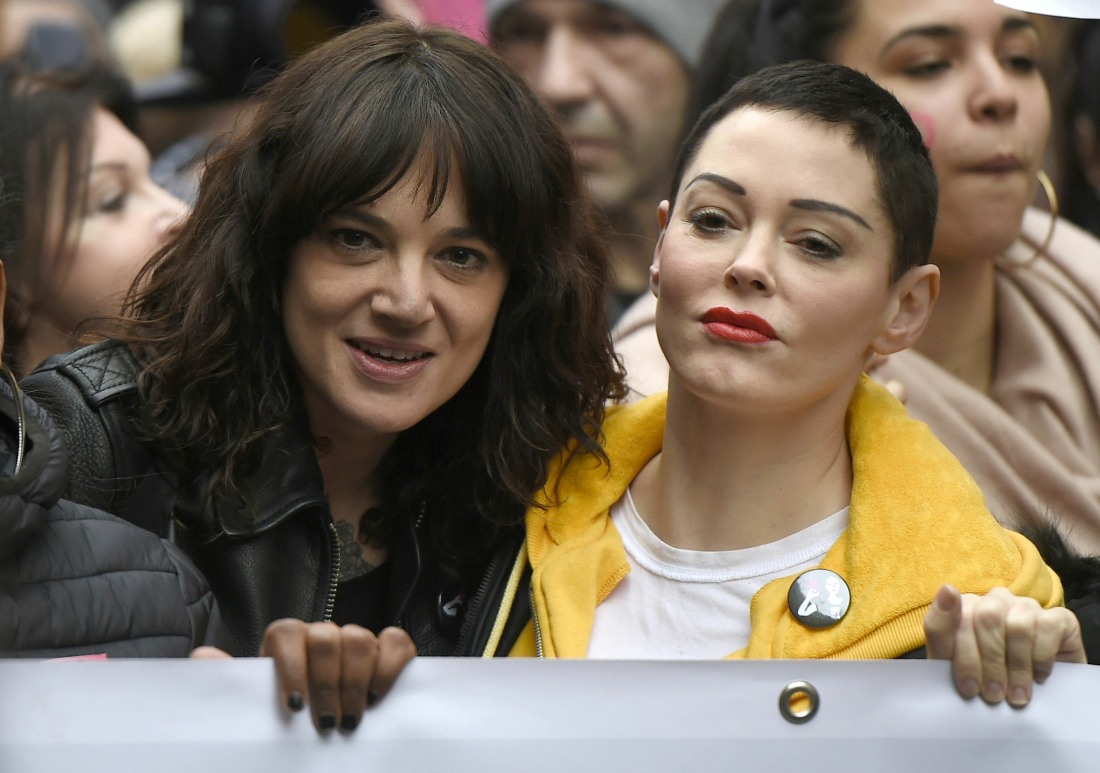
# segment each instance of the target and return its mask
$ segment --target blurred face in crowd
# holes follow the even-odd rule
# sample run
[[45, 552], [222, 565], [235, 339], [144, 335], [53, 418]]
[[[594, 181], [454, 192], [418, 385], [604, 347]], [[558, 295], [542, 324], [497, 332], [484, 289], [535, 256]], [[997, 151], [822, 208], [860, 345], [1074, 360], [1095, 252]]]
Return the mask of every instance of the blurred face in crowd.
[[58, 273], [56, 284], [47, 287], [44, 307], [54, 325], [62, 332], [71, 331], [87, 318], [119, 312], [122, 299], [145, 261], [175, 233], [185, 214], [185, 205], [152, 182], [149, 176], [150, 157], [146, 148], [114, 115], [97, 107], [92, 120], [93, 144], [80, 221], [71, 227], [71, 247], [65, 253], [65, 270]]
[[634, 18], [620, 9], [585, 0], [526, 0], [502, 14], [491, 31], [496, 47], [555, 112], [597, 203], [609, 214], [624, 213], [637, 203], [650, 206], [664, 195], [676, 150], [689, 89], [689, 71], [674, 51]]
[[903, 102], [923, 134], [936, 170], [940, 188], [939, 216], [932, 255], [942, 261], [980, 255], [999, 256], [1019, 234], [1022, 215], [1035, 192], [1036, 174], [1042, 162], [1051, 120], [1048, 93], [1037, 66], [1041, 46], [1036, 28], [1026, 15], [994, 4], [993, 0], [862, 0], [852, 28], [838, 42], [835, 61], [866, 72]]
[[31, 28], [39, 24], [62, 25], [70, 26], [90, 36], [95, 33], [95, 22], [85, 7], [75, 0], [0, 0], [0, 56], [8, 56], [22, 49]]

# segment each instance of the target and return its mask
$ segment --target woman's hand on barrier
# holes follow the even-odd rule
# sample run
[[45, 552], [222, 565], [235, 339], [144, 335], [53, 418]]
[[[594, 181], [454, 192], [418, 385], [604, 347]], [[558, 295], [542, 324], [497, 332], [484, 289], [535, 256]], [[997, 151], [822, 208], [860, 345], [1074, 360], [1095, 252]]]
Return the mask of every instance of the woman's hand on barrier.
[[401, 671], [416, 654], [414, 643], [404, 630], [392, 627], [382, 630], [377, 636], [367, 629], [354, 625], [338, 626], [333, 623], [307, 623], [292, 618], [272, 622], [266, 629], [260, 655], [274, 658], [281, 701], [292, 711], [299, 711], [308, 701], [315, 726], [321, 731], [330, 731], [338, 727], [349, 732], [357, 727], [366, 708], [389, 692]]
[[1005, 699], [1014, 707], [1025, 707], [1031, 700], [1034, 682], [1042, 683], [1050, 674], [1056, 661], [1085, 663], [1086, 659], [1079, 622], [1072, 612], [1064, 608], [1045, 609], [1034, 599], [1016, 596], [1004, 588], [996, 588], [983, 595], [963, 594], [948, 584], [940, 588], [924, 620], [928, 658], [952, 660], [954, 681], [960, 694], [967, 699], [978, 695], [991, 704]]

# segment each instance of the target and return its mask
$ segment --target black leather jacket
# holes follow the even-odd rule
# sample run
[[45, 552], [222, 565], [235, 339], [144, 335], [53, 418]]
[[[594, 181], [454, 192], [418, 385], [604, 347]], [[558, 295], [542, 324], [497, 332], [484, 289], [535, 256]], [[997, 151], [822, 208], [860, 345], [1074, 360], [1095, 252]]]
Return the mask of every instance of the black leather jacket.
[[[133, 423], [138, 401], [136, 360], [125, 346], [108, 340], [53, 359], [23, 380], [24, 389], [50, 413], [70, 446], [71, 467], [69, 497], [103, 509], [170, 539], [183, 548], [208, 579], [235, 640], [234, 655], [258, 655], [265, 627], [282, 616], [312, 621], [331, 619], [337, 586], [339, 542], [324, 493], [320, 471], [307, 432], [292, 427], [274, 435], [266, 442], [256, 474], [238, 483], [253, 508], [198, 505], [205, 480], [181, 482], [135, 434]], [[480, 655], [488, 636], [492, 617], [478, 610], [496, 611], [523, 535], [519, 527], [498, 546], [480, 578], [465, 582], [448, 577], [423, 549], [414, 517], [410, 514], [407, 528], [388, 546], [391, 565], [387, 606], [393, 622], [407, 629], [422, 655]], [[522, 620], [525, 610], [517, 608], [517, 620]]]

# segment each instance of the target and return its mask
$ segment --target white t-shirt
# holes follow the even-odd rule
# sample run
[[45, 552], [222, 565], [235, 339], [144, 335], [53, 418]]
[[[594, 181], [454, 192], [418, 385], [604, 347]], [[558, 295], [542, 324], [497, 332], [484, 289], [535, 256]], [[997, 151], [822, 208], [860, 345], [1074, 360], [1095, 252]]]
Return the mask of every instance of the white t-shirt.
[[754, 594], [769, 581], [815, 567], [848, 526], [848, 507], [809, 527], [775, 542], [746, 549], [723, 551], [698, 551], [675, 548], [661, 541], [638, 514], [629, 491], [611, 509], [611, 517], [622, 538], [631, 570], [604, 602], [597, 606], [587, 657], [600, 659], [718, 659], [745, 647], [750, 635], [749, 607]]

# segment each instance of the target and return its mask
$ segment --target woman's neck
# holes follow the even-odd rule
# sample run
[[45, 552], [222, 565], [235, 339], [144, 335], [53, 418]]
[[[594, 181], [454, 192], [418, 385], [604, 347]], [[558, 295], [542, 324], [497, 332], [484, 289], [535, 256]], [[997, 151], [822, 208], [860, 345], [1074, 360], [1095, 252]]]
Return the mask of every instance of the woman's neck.
[[851, 492], [851, 466], [844, 421], [847, 402], [835, 396], [795, 417], [731, 415], [701, 401], [671, 382], [663, 450], [636, 478], [631, 491], [643, 519], [663, 541], [680, 548], [715, 551], [751, 547], [779, 540], [820, 521], [848, 505]]
[[[339, 529], [341, 521], [352, 528], [343, 528], [342, 532], [358, 536], [361, 519], [367, 510], [382, 503], [378, 483], [378, 471], [384, 457], [396, 439], [396, 435], [378, 435], [367, 438], [353, 438], [345, 434], [323, 434], [322, 433], [323, 441], [316, 453], [331, 514]], [[363, 557], [370, 566], [378, 566], [385, 560], [387, 553], [386, 546], [359, 543]]]
[[68, 351], [76, 346], [70, 332], [64, 332], [46, 318], [39, 316], [32, 318], [27, 327], [26, 333], [19, 347], [17, 365], [21, 376], [29, 373], [50, 356]]
[[377, 483], [377, 472], [383, 458], [393, 442], [393, 437], [380, 437], [371, 442], [352, 443], [345, 437], [334, 437], [325, 435], [317, 454], [326, 493], [334, 517], [358, 524], [360, 516], [369, 508], [380, 504], [380, 495]]
[[941, 291], [929, 323], [915, 346], [916, 350], [966, 383], [982, 392], [988, 391], [992, 381], [996, 357], [996, 308], [994, 263], [989, 260], [962, 261], [958, 260], [938, 261], [941, 272]]

